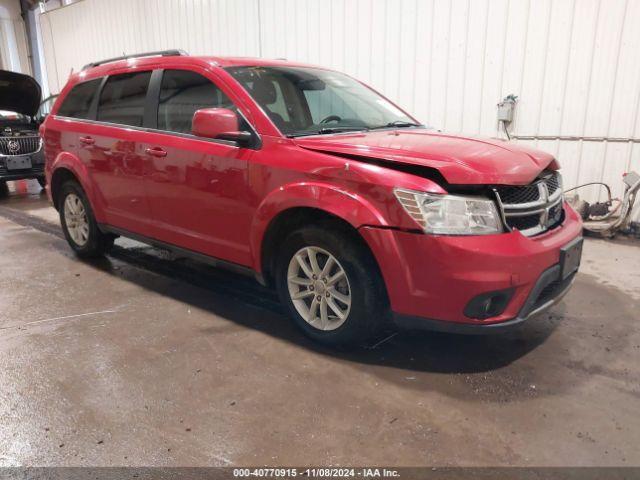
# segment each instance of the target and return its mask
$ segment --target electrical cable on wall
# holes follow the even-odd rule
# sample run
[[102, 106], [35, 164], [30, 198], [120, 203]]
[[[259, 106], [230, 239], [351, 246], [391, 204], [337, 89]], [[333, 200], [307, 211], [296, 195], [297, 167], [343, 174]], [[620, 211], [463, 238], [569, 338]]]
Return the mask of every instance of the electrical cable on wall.
[[505, 134], [508, 140], [511, 140], [511, 137], [508, 131], [508, 126], [513, 120], [514, 112], [518, 97], [513, 94], [509, 94], [501, 102], [497, 104], [497, 117], [498, 121], [502, 124]]

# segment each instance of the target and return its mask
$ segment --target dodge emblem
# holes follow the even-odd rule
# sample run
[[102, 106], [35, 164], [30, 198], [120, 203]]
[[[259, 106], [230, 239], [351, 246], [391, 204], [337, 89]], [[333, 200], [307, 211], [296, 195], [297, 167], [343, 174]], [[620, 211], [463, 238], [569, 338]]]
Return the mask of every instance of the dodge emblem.
[[20, 149], [20, 144], [16, 141], [12, 140], [7, 143], [7, 147], [10, 153], [14, 154], [18, 153]]

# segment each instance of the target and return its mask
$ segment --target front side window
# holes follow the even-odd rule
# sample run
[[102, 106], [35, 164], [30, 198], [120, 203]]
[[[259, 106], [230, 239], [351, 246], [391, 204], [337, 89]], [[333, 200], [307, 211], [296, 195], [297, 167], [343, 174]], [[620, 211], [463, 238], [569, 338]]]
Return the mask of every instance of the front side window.
[[99, 101], [97, 119], [100, 121], [137, 127], [143, 127], [146, 94], [151, 75], [150, 71], [114, 75], [109, 77], [103, 88]]
[[75, 85], [67, 95], [57, 113], [58, 115], [72, 118], [85, 119], [89, 118], [90, 108], [102, 80], [103, 79], [99, 78]]
[[198, 110], [206, 108], [227, 108], [234, 109], [233, 103], [218, 87], [205, 77], [195, 72], [186, 70], [164, 70], [162, 78], [159, 101], [157, 124], [157, 128], [161, 130], [187, 134], [191, 134], [193, 114]]
[[283, 133], [289, 136], [296, 136], [390, 127], [408, 127], [421, 126], [390, 102], [359, 82], [341, 73], [305, 67], [257, 67], [230, 67], [226, 70], [242, 85]]

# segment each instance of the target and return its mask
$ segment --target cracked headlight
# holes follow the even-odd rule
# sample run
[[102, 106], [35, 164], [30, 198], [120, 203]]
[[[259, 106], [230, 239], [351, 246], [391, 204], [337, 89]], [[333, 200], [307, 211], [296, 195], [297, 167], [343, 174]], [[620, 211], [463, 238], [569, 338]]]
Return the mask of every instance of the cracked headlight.
[[395, 189], [394, 193], [406, 212], [421, 226], [425, 233], [448, 235], [479, 235], [494, 234], [503, 232], [503, 227], [495, 204], [492, 200], [473, 196], [445, 195], [434, 194], [402, 189]]

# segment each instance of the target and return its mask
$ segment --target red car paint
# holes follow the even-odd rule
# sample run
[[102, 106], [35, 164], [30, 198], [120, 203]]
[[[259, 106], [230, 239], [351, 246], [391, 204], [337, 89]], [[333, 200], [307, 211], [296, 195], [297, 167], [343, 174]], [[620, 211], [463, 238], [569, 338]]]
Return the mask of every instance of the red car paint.
[[[265, 232], [276, 216], [294, 207], [312, 207], [342, 218], [360, 232], [381, 268], [392, 310], [399, 314], [467, 324], [492, 324], [515, 318], [542, 271], [559, 262], [560, 248], [580, 235], [581, 221], [567, 204], [562, 226], [534, 237], [525, 237], [519, 231], [485, 236], [449, 236], [424, 234], [395, 198], [393, 188], [444, 194], [450, 185], [527, 185], [544, 170], [558, 170], [558, 165], [552, 155], [502, 141], [447, 135], [430, 130], [391, 129], [361, 133], [287, 138], [240, 84], [223, 68], [230, 66], [297, 66], [291, 62], [236, 58], [200, 57], [154, 57], [108, 63], [72, 75], [41, 130], [45, 142], [47, 182], [62, 168], [72, 172], [87, 193], [98, 222], [250, 268], [259, 275], [263, 273], [262, 246]], [[260, 136], [261, 148], [251, 149], [165, 133], [62, 118], [56, 115], [62, 101], [76, 83], [112, 74], [158, 69], [192, 69], [215, 83], [232, 100]], [[483, 320], [468, 318], [463, 313], [466, 304], [478, 293], [514, 287], [515, 293], [502, 315]], [[396, 164], [429, 167], [440, 174], [443, 181], [392, 168]]]
[[502, 234], [484, 236], [481, 241], [477, 237], [417, 235], [399, 231], [364, 227], [360, 230], [367, 243], [376, 250], [395, 313], [402, 315], [432, 318], [465, 323], [470, 321], [462, 311], [471, 298], [484, 292], [515, 287], [515, 293], [505, 311], [500, 315], [483, 321], [483, 323], [499, 323], [516, 317], [536, 281], [544, 270], [559, 262], [559, 249], [581, 234], [581, 223], [577, 214], [568, 208], [565, 224], [553, 231], [531, 238], [524, 237], [518, 231]]
[[558, 166], [554, 158], [549, 154], [497, 140], [455, 136], [421, 130], [399, 131], [374, 132], [335, 136], [331, 139], [318, 137], [298, 139], [296, 143], [301, 147], [317, 151], [343, 153], [397, 161], [408, 164], [425, 165], [438, 169], [448, 182], [454, 184], [499, 184], [522, 185], [529, 184], [544, 168], [557, 170]]

